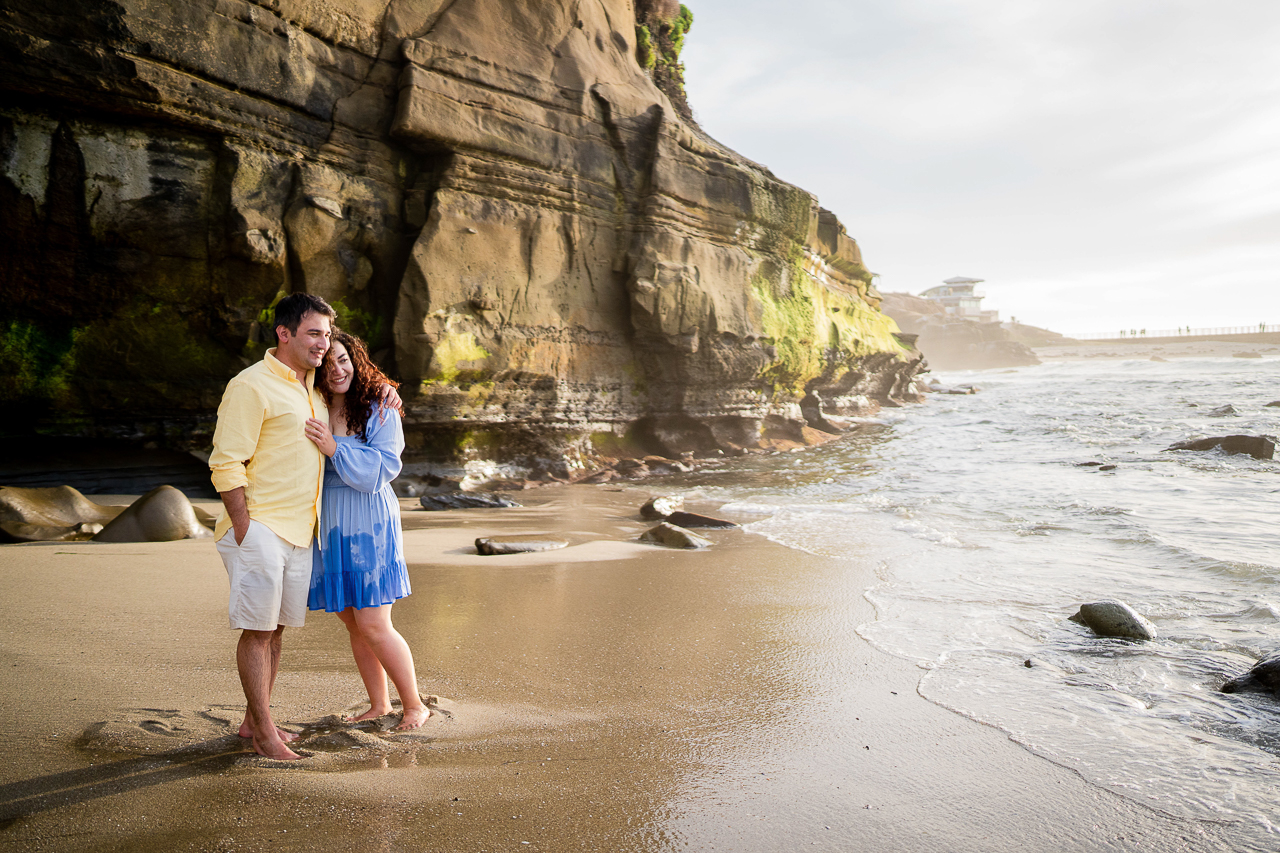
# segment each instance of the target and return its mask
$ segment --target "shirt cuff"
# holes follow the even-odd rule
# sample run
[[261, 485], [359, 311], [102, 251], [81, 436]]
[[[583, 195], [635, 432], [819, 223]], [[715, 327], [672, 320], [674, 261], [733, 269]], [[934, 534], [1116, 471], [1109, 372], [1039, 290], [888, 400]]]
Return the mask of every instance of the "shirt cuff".
[[215, 490], [220, 493], [230, 492], [242, 487], [247, 487], [248, 481], [243, 464], [237, 464], [224, 468], [212, 469], [211, 479]]

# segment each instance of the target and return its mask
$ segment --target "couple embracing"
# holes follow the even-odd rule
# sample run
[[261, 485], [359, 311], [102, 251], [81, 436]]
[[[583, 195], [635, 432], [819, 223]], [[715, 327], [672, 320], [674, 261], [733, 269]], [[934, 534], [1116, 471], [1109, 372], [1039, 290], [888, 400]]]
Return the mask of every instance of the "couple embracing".
[[368, 691], [370, 707], [357, 721], [391, 713], [388, 674], [400, 695], [403, 713], [398, 729], [421, 727], [430, 714], [419, 694], [411, 651], [391, 622], [391, 603], [410, 594], [397, 500], [389, 484], [400, 471], [404, 441], [395, 384], [373, 364], [361, 340], [333, 328], [335, 312], [322, 298], [302, 293], [286, 296], [275, 307], [274, 328], [279, 344], [229, 382], [219, 408], [210, 463], [213, 483], [225, 504], [214, 533], [230, 581], [229, 625], [242, 631], [235, 656], [248, 710], [239, 731], [261, 755], [286, 761], [301, 757], [287, 746], [297, 736], [276, 727], [270, 712], [270, 698], [279, 665], [284, 627], [302, 627], [307, 609], [335, 612], [347, 628], [357, 668]]

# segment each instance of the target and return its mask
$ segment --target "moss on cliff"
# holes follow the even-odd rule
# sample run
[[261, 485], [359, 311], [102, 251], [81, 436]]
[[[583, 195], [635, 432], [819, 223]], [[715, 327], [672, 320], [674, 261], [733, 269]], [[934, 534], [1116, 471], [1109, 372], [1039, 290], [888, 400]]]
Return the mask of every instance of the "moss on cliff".
[[809, 383], [863, 356], [882, 352], [906, 353], [893, 334], [898, 329], [892, 319], [867, 305], [862, 300], [843, 295], [822, 285], [805, 270], [803, 254], [796, 249], [785, 273], [774, 282], [764, 275], [756, 275], [751, 287], [763, 307], [762, 326], [776, 350], [776, 357], [760, 374], [780, 391], [798, 396], [803, 395]]
[[694, 121], [685, 90], [682, 65], [680, 58], [685, 38], [693, 23], [693, 12], [686, 6], [663, 0], [642, 0], [636, 4], [637, 25], [636, 29], [637, 43], [636, 54], [637, 62], [650, 73], [655, 84], [669, 98], [681, 117], [690, 122]]
[[70, 379], [75, 370], [74, 350], [76, 333], [73, 329], [55, 331], [21, 320], [11, 320], [0, 325], [0, 383], [5, 389], [2, 398], [7, 403], [21, 403], [27, 406], [66, 406], [70, 401]]
[[[481, 361], [490, 357], [490, 353], [480, 346], [474, 334], [470, 332], [449, 332], [442, 336], [433, 349], [430, 373], [423, 384], [446, 383], [456, 382], [464, 371], [463, 363]], [[467, 371], [472, 381], [479, 381], [484, 379], [473, 371]]]

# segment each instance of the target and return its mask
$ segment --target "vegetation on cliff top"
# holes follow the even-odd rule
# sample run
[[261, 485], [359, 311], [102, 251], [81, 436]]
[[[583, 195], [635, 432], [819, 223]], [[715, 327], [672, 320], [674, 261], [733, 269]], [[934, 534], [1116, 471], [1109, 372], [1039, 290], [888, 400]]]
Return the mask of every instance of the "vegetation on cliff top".
[[684, 68], [680, 58], [685, 36], [692, 26], [694, 15], [688, 7], [672, 0], [638, 0], [636, 7], [637, 24], [636, 29], [637, 42], [636, 55], [638, 63], [650, 73], [656, 85], [671, 101], [682, 118], [690, 122], [694, 121], [685, 90], [683, 74]]

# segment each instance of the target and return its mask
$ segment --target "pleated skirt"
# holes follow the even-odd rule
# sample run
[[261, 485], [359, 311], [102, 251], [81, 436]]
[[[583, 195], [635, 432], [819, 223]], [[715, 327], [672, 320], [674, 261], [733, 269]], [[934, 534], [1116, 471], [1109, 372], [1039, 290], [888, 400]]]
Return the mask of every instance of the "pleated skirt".
[[339, 612], [351, 607], [359, 609], [384, 605], [409, 595], [411, 591], [403, 550], [399, 503], [389, 485], [374, 494], [359, 491], [326, 477], [318, 536], [313, 549], [313, 570], [308, 602], [309, 609]]

